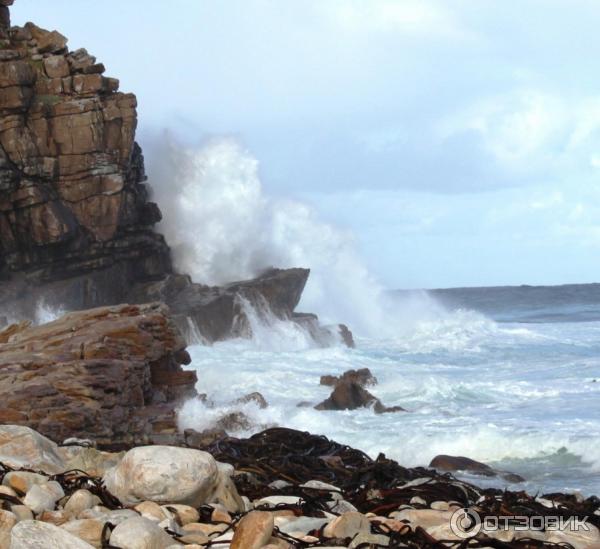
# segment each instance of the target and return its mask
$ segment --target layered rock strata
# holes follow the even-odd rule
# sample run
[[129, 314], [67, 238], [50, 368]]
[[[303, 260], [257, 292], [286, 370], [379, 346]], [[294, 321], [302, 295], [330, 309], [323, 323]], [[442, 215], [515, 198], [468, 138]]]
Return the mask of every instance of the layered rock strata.
[[168, 316], [166, 306], [159, 304], [137, 306], [122, 305], [69, 313], [59, 320], [37, 327], [21, 323], [0, 333], [0, 423], [13, 423], [28, 426], [59, 442], [69, 437], [92, 438], [102, 447], [118, 448], [147, 443], [180, 442], [176, 424], [175, 408], [183, 399], [195, 395], [196, 373], [180, 368], [190, 361], [183, 338]]

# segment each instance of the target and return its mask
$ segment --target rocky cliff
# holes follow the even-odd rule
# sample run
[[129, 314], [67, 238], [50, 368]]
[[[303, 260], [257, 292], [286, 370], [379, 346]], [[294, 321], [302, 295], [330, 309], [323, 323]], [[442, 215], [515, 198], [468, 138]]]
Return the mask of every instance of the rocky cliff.
[[186, 332], [198, 332], [208, 342], [252, 333], [245, 311], [246, 305], [303, 323], [320, 343], [326, 344], [338, 336], [337, 329], [322, 329], [313, 315], [296, 315], [294, 311], [309, 274], [306, 269], [270, 270], [255, 280], [214, 288], [192, 283], [189, 277], [173, 272], [168, 244], [152, 227], [161, 219], [160, 207], [149, 201], [142, 152], [135, 140], [136, 121], [136, 96], [119, 91], [119, 80], [104, 75], [105, 67], [84, 49], [69, 51], [64, 35], [27, 23], [24, 27], [10, 26], [8, 7], [13, 0], [0, 0], [0, 317], [33, 318], [40, 303], [73, 310], [127, 302], [164, 301], [172, 307], [176, 323]]
[[180, 441], [176, 424], [175, 407], [179, 401], [195, 394], [196, 372], [182, 370], [181, 365], [191, 362], [183, 338], [169, 317], [167, 308], [159, 303], [139, 306], [122, 305], [69, 313], [60, 319], [42, 326], [32, 327], [25, 322], [0, 331], [0, 423], [12, 423], [29, 426], [58, 442], [70, 437], [93, 438], [100, 446], [116, 448], [140, 444]]

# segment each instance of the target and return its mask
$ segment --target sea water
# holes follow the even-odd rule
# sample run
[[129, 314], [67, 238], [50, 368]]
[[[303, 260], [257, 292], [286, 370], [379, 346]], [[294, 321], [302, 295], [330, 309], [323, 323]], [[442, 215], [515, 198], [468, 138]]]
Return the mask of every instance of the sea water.
[[[181, 425], [198, 429], [210, 427], [224, 412], [241, 408], [228, 403], [244, 394], [259, 390], [270, 404], [263, 411], [251, 402], [242, 407], [255, 426], [249, 431], [235, 433], [244, 436], [268, 426], [279, 425], [320, 434], [361, 449], [375, 458], [381, 451], [405, 466], [426, 466], [436, 454], [463, 455], [524, 476], [525, 483], [509, 485], [501, 479], [469, 478], [481, 484], [527, 490], [531, 492], [580, 491], [587, 495], [600, 493], [600, 285], [552, 287], [484, 288], [387, 294], [394, 307], [416, 312], [415, 301], [426, 303], [411, 322], [403, 322], [395, 335], [357, 337], [355, 350], [340, 346], [317, 348], [295, 324], [274, 319], [267, 325], [253, 321], [254, 339], [191, 346], [192, 364], [198, 375], [198, 391], [209, 395], [217, 405], [211, 409], [197, 401], [189, 401], [181, 412]], [[369, 389], [387, 405], [402, 405], [408, 412], [378, 415], [368, 408], [352, 411], [317, 411], [310, 407], [326, 398], [332, 389], [318, 384], [321, 375], [368, 367], [380, 382]]]

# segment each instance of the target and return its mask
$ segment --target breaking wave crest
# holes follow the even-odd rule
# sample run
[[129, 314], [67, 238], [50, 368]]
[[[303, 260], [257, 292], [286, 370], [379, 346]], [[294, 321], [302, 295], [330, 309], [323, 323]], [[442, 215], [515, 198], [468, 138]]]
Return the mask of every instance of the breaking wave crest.
[[309, 205], [298, 201], [276, 198], [265, 193], [259, 175], [259, 162], [233, 138], [214, 138], [195, 148], [185, 147], [170, 143], [163, 147], [164, 152], [151, 167], [153, 188], [165, 217], [159, 229], [165, 234], [172, 249], [177, 268], [182, 272], [189, 273], [196, 282], [218, 284], [254, 277], [268, 267], [309, 267], [311, 274], [300, 304], [300, 309], [317, 313], [326, 324], [346, 322], [356, 334], [373, 337], [390, 337], [411, 326], [416, 318], [429, 315], [438, 307], [424, 292], [419, 298], [414, 296], [405, 302], [392, 303], [384, 288], [368, 270], [357, 251], [353, 235], [324, 222]]

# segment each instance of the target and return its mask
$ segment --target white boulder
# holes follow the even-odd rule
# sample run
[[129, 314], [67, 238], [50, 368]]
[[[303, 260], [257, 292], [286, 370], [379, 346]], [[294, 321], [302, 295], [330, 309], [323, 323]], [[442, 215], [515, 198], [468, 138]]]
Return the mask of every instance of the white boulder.
[[199, 450], [166, 446], [144, 446], [129, 450], [118, 464], [105, 473], [103, 480], [108, 490], [126, 505], [132, 505], [145, 501], [152, 501], [160, 504], [179, 503], [198, 507], [209, 501], [219, 483], [219, 472], [217, 463], [211, 455]]

